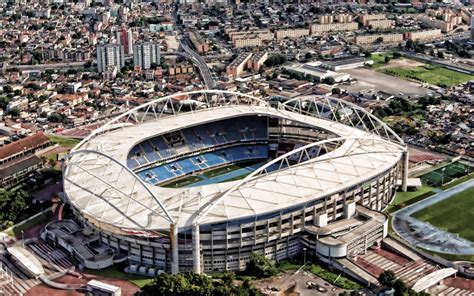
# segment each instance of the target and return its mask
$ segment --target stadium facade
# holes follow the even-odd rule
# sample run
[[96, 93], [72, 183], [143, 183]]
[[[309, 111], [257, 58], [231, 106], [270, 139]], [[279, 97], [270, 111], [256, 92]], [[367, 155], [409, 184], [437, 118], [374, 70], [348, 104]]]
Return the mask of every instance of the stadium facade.
[[327, 260], [356, 255], [379, 243], [387, 234], [387, 217], [381, 212], [391, 201], [398, 185], [406, 190], [408, 156], [405, 144], [391, 129], [364, 109], [347, 102], [333, 98], [310, 96], [284, 102], [264, 101], [251, 96], [226, 91], [204, 90], [167, 96], [137, 107], [115, 118], [94, 132], [74, 148], [65, 161], [63, 171], [65, 198], [75, 212], [76, 222], [98, 234], [98, 243], [115, 251], [118, 260], [125, 258], [139, 265], [172, 272], [185, 271], [206, 272], [244, 269], [252, 252], [260, 253], [277, 262], [301, 252], [303, 248]]

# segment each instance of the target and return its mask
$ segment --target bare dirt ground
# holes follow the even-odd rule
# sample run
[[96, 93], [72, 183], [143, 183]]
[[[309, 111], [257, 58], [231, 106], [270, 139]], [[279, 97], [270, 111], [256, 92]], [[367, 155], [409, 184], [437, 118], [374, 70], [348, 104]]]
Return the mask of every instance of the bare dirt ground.
[[404, 58], [400, 58], [398, 59], [394, 59], [390, 60], [390, 62], [385, 65], [380, 66], [378, 69], [380, 69], [392, 67], [402, 67], [400, 68], [413, 67], [422, 66], [426, 64], [419, 62], [418, 61]]
[[344, 70], [344, 72], [350, 74], [352, 78], [359, 80], [354, 85], [341, 85], [340, 87], [350, 92], [357, 93], [362, 90], [372, 89], [379, 90], [395, 95], [402, 93], [407, 96], [418, 97], [427, 95], [433, 93], [433, 91], [423, 87], [420, 84], [404, 80], [400, 78], [384, 74], [371, 69], [363, 68], [352, 69]]
[[[301, 271], [297, 273], [293, 272], [288, 272], [278, 276], [267, 279], [256, 281], [254, 282], [255, 286], [263, 291], [268, 291], [272, 288], [278, 288], [279, 294], [277, 295], [292, 296], [326, 295], [338, 295], [345, 290], [338, 288], [308, 272]], [[309, 281], [313, 282], [327, 289], [327, 292], [322, 293], [314, 289], [309, 289], [306, 284]]]

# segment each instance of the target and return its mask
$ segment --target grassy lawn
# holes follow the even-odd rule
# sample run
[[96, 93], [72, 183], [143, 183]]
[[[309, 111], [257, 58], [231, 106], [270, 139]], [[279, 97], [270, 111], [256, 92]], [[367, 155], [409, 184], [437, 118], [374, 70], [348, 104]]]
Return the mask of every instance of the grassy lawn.
[[290, 262], [285, 260], [278, 263], [276, 267], [277, 267], [280, 272], [283, 272], [297, 270], [302, 267], [302, 264]]
[[433, 189], [432, 187], [428, 186], [422, 186], [419, 190], [411, 192], [412, 191], [406, 192], [397, 192], [395, 196], [394, 201], [388, 206], [387, 210], [389, 213], [414, 203], [420, 200], [428, 197], [434, 194]]
[[340, 288], [353, 290], [362, 288], [362, 285], [343, 276], [339, 276], [340, 272], [335, 273], [319, 265], [314, 264], [310, 266], [310, 271], [317, 276]]
[[422, 251], [445, 259], [451, 261], [469, 261], [474, 262], [474, 255], [458, 255], [441, 253], [435, 252], [428, 250], [420, 248], [418, 248]]
[[60, 136], [48, 135], [46, 136], [54, 143], [56, 143], [64, 147], [73, 147], [78, 144], [81, 140], [79, 139], [64, 137]]
[[193, 184], [202, 180], [203, 180], [203, 178], [198, 176], [190, 176], [166, 184], [161, 186], [165, 187], [174, 188], [178, 188], [183, 187], [188, 185]]
[[468, 189], [456, 194], [449, 198], [439, 202], [413, 214], [413, 217], [422, 221], [428, 222], [437, 227], [446, 231], [459, 234], [459, 236], [474, 242], [474, 228], [467, 225], [472, 225], [472, 220], [474, 213], [474, 186]]
[[107, 268], [99, 270], [94, 270], [88, 269], [84, 270], [85, 273], [117, 279], [126, 280], [137, 286], [141, 288], [142, 287], [149, 283], [150, 283], [155, 279], [138, 275], [130, 274], [129, 274], [119, 270], [114, 266], [112, 266]]
[[392, 204], [393, 205], [398, 205], [406, 202], [416, 197], [432, 190], [433, 188], [429, 186], [422, 186], [419, 190], [412, 192], [397, 192], [394, 200]]
[[393, 58], [393, 52], [389, 52], [385, 53], [382, 53], [372, 54], [370, 58], [370, 59], [374, 61], [374, 64], [370, 67], [373, 68], [378, 68], [384, 65], [388, 65], [385, 62], [385, 57], [387, 56], [391, 58]]
[[448, 86], [455, 85], [469, 81], [474, 79], [474, 76], [457, 72], [455, 71], [432, 65], [423, 65], [425, 66], [409, 67], [394, 67], [384, 68], [383, 72], [387, 74], [421, 82], [428, 83], [433, 85], [442, 86]]
[[241, 168], [241, 166], [237, 165], [232, 165], [224, 167], [223, 167], [207, 171], [202, 174], [203, 175], [208, 178], [212, 178], [229, 172], [234, 171]]

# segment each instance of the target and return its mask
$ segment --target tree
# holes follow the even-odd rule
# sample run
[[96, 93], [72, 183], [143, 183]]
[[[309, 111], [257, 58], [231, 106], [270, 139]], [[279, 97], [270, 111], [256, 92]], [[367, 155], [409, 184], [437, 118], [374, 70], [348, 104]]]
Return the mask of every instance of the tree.
[[444, 59], [445, 58], [444, 53], [442, 51], [438, 51], [437, 56], [439, 57], [437, 58]]
[[273, 276], [277, 274], [277, 270], [273, 263], [263, 255], [258, 254], [256, 253], [252, 253], [251, 256], [250, 260], [247, 264], [247, 266], [246, 270], [249, 275], [251, 275], [255, 276], [259, 278], [263, 278]]
[[332, 94], [337, 95], [341, 94], [342, 90], [341, 92], [341, 89], [336, 87], [337, 88], [333, 88], [332, 90]]
[[336, 83], [335, 79], [332, 77], [328, 77], [324, 78], [322, 82], [326, 84], [332, 85]]
[[395, 273], [391, 270], [386, 270], [379, 275], [378, 279], [381, 284], [387, 286], [391, 287], [396, 280], [396, 278]]
[[267, 67], [271, 67], [275, 66], [280, 65], [286, 62], [286, 58], [284, 55], [280, 54], [273, 54], [268, 57], [268, 58], [264, 63]]
[[390, 61], [390, 57], [389, 56], [385, 56], [384, 61], [385, 63], [389, 63]]
[[4, 189], [0, 189], [0, 227], [4, 228], [9, 226], [16, 222], [18, 215], [26, 206], [26, 202], [25, 200], [27, 193], [20, 187], [16, 187], [8, 190]]
[[8, 114], [12, 116], [12, 117], [16, 117], [20, 116], [20, 110], [18, 108], [14, 108], [10, 110], [9, 110]]
[[4, 85], [6, 86], [3, 86], [3, 91], [6, 93], [12, 93], [13, 91], [13, 90], [12, 86], [8, 85]]
[[393, 283], [392, 287], [395, 289], [395, 295], [399, 295], [400, 296], [405, 295], [409, 290], [409, 289], [403, 281], [399, 279], [398, 279]]
[[142, 288], [142, 292], [137, 295], [150, 296], [166, 295], [173, 296], [186, 296], [190, 295], [197, 296], [206, 296], [215, 295], [222, 296], [226, 295], [239, 296], [258, 296], [262, 294], [247, 280], [243, 282], [239, 287], [234, 284], [234, 277], [232, 273], [228, 273], [223, 276], [222, 279], [214, 280], [207, 276], [191, 272], [189, 273], [181, 273], [174, 275], [163, 273], [156, 278], [153, 283], [147, 285]]

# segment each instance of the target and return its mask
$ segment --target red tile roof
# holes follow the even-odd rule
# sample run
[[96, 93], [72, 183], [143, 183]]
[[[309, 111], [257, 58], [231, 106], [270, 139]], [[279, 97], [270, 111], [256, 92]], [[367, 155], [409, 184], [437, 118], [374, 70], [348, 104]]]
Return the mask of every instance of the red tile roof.
[[0, 159], [4, 159], [14, 154], [16, 154], [24, 150], [31, 150], [48, 143], [50, 140], [42, 133], [38, 133], [19, 140], [6, 145], [0, 148]]

